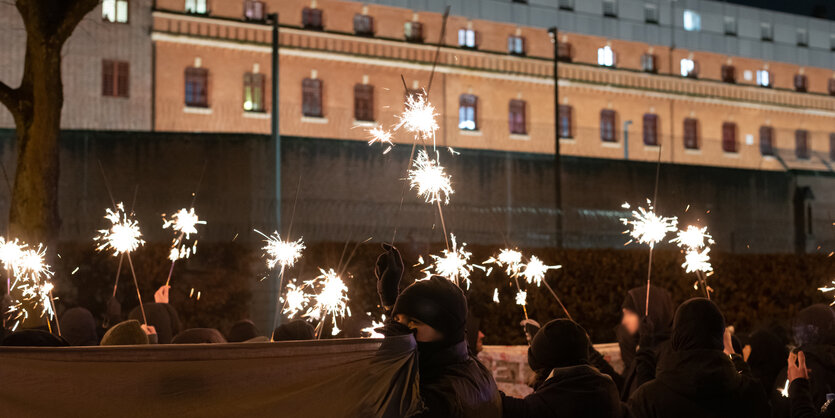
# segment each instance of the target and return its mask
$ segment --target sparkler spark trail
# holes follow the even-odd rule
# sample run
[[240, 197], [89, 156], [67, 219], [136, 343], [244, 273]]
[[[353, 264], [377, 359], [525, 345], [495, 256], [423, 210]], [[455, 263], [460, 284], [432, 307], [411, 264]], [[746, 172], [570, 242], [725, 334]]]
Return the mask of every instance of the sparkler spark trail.
[[705, 274], [713, 272], [709, 257], [710, 245], [715, 243], [711, 235], [707, 233], [707, 227], [700, 227], [692, 225], [688, 225], [685, 229], [678, 231], [677, 235], [670, 242], [675, 244], [685, 252], [685, 261], [682, 265], [686, 273], [696, 273], [699, 282], [702, 286], [705, 292], [706, 298], [710, 299], [710, 291], [707, 285]]
[[443, 167], [438, 164], [437, 159], [431, 159], [425, 150], [421, 150], [413, 162], [412, 167], [408, 172], [408, 176], [410, 183], [410, 188], [417, 189], [418, 196], [424, 198], [427, 203], [443, 202], [445, 204], [449, 204], [449, 196], [454, 192], [451, 186], [451, 179], [445, 172]]
[[519, 290], [518, 291], [515, 298], [516, 304], [519, 305], [525, 306], [526, 304], [526, 297], [527, 295], [525, 291]]
[[266, 245], [262, 248], [265, 252], [267, 259], [267, 265], [269, 269], [273, 269], [277, 264], [282, 269], [293, 266], [297, 260], [301, 257], [301, 252], [306, 248], [301, 237], [296, 241], [283, 241], [277, 231], [268, 236], [257, 230], [254, 231], [265, 237], [265, 241]]
[[470, 282], [470, 276], [473, 269], [480, 266], [468, 263], [472, 253], [466, 250], [466, 243], [462, 243], [460, 247], [458, 247], [455, 236], [450, 234], [452, 245], [451, 250], [444, 249], [441, 256], [429, 255], [435, 261], [431, 265], [422, 270], [426, 275], [426, 280], [433, 275], [437, 275], [445, 278], [460, 286], [460, 282], [463, 281], [469, 290]]
[[540, 259], [535, 256], [531, 256], [530, 261], [526, 264], [524, 264], [524, 268], [521, 272], [521, 276], [530, 284], [535, 284], [538, 288], [544, 280], [545, 275], [548, 270], [554, 270], [559, 269], [563, 266], [559, 265], [550, 266], [544, 264]]
[[137, 220], [133, 219], [126, 214], [124, 210], [124, 205], [120, 202], [116, 207], [115, 211], [109, 208], [106, 211], [105, 219], [111, 222], [111, 227], [108, 229], [98, 230], [99, 234], [93, 240], [100, 242], [96, 249], [99, 251], [112, 250], [114, 256], [125, 253], [130, 253], [145, 243], [141, 238], [142, 235]]
[[166, 219], [163, 215], [163, 229], [171, 228], [173, 230], [185, 236], [185, 239], [189, 239], [191, 234], [197, 234], [196, 224], [206, 224], [206, 221], [200, 221], [193, 207], [188, 210], [183, 208], [182, 208], [180, 210], [171, 216], [171, 219]]
[[407, 95], [404, 111], [399, 118], [400, 120], [394, 129], [398, 129], [405, 127], [407, 131], [413, 133], [420, 139], [426, 140], [432, 138], [434, 147], [435, 132], [440, 128], [435, 120], [436, 115], [434, 106], [428, 101], [426, 91], [418, 94], [411, 94]]
[[700, 228], [693, 225], [688, 225], [686, 229], [682, 230], [679, 230], [675, 238], [669, 242], [677, 244], [680, 248], [693, 249], [700, 249], [708, 245], [714, 244], [712, 236], [705, 231], [707, 231], [707, 227]]
[[493, 298], [493, 302], [498, 303], [500, 303], [499, 296], [498, 288], [494, 288]]
[[318, 294], [311, 295], [315, 303], [304, 316], [315, 319], [320, 320], [320, 327], [324, 324], [330, 315], [334, 328], [337, 324], [336, 319], [351, 315], [350, 309], [347, 305], [348, 299], [347, 293], [348, 289], [344, 282], [334, 269], [326, 270], [319, 268], [321, 274], [307, 284], [321, 289]]
[[695, 249], [691, 249], [686, 252], [685, 257], [685, 261], [682, 265], [686, 273], [697, 272], [708, 273], [714, 271], [709, 261], [710, 259], [709, 254], [710, 248], [706, 248], [702, 251]]
[[377, 332], [377, 328], [378, 329], [383, 327], [386, 319], [386, 315], [382, 315], [381, 323], [372, 319], [372, 324], [368, 327], [361, 329], [362, 333], [369, 334], [364, 337], [369, 338], [384, 338], [385, 336], [384, 334]]
[[285, 299], [285, 305], [282, 311], [285, 314], [290, 318], [294, 318], [297, 314], [305, 309], [305, 307], [309, 302], [311, 295], [305, 294], [303, 287], [297, 287], [295, 283], [289, 283], [287, 286], [287, 291]]
[[[678, 221], [677, 217], [663, 217], [656, 214], [650, 201], [648, 199], [648, 209], [641, 207], [632, 211], [632, 219], [626, 218], [621, 218], [621, 223], [632, 228], [623, 232], [629, 235], [633, 238], [630, 242], [634, 241], [649, 245], [651, 249], [657, 243], [663, 240], [669, 232], [675, 232]], [[623, 208], [629, 208], [628, 204], [624, 204]]]
[[515, 277], [519, 274], [521, 269], [523, 266], [521, 252], [511, 249], [501, 249], [498, 255], [490, 258], [483, 263], [488, 264], [495, 264], [500, 267], [503, 267], [509, 277]]
[[393, 146], [392, 140], [392, 136], [391, 132], [385, 130], [379, 125], [372, 128], [368, 131], [371, 136], [371, 138], [368, 142], [369, 147], [378, 141], [382, 145], [388, 145], [384, 152], [384, 154], [390, 151]]
[[26, 246], [25, 244], [21, 244], [17, 239], [11, 240], [7, 240], [0, 236], [0, 261], [6, 270], [14, 270], [20, 261], [23, 251]]
[[[9, 290], [16, 288], [20, 289], [22, 300], [30, 302], [41, 307], [41, 318], [45, 315], [51, 320], [55, 313], [51, 292], [54, 285], [49, 281], [53, 275], [51, 268], [45, 263], [46, 253], [46, 248], [40, 243], [37, 248], [23, 249], [15, 263], [14, 274], [15, 279]], [[11, 320], [16, 321], [15, 328], [30, 315], [21, 301], [15, 300], [7, 313], [11, 315]]]

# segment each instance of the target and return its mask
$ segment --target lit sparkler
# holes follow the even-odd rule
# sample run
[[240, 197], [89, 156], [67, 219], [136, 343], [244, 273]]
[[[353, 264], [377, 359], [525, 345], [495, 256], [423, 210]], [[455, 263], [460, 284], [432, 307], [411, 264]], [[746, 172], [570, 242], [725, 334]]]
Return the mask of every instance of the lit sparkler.
[[299, 312], [303, 311], [305, 307], [310, 301], [310, 295], [306, 294], [303, 287], [297, 287], [295, 283], [288, 283], [286, 295], [284, 301], [284, 307], [282, 311], [285, 314], [290, 318], [294, 318]]
[[783, 397], [788, 398], [789, 396], [789, 391], [790, 381], [787, 379], [785, 383], [783, 388], [778, 388], [777, 390]]
[[376, 330], [383, 327], [386, 319], [386, 315], [382, 315], [381, 323], [372, 319], [372, 324], [368, 327], [361, 329], [362, 333], [368, 334], [365, 338], [383, 338], [386, 336]]
[[500, 303], [499, 294], [498, 288], [494, 288], [493, 298], [493, 302], [498, 303]]
[[714, 271], [710, 263], [710, 258], [708, 254], [711, 248], [705, 248], [704, 250], [700, 251], [696, 249], [690, 249], [685, 254], [685, 261], [682, 265], [686, 273], [697, 272], [708, 273]]
[[410, 181], [410, 188], [417, 189], [418, 196], [423, 197], [427, 203], [443, 202], [445, 204], [449, 204], [449, 196], [454, 192], [451, 186], [451, 179], [445, 172], [443, 167], [438, 164], [437, 159], [431, 159], [425, 150], [421, 150], [412, 164], [412, 168], [408, 172], [408, 177]]
[[23, 249], [27, 246], [25, 244], [21, 244], [17, 239], [11, 240], [7, 240], [0, 236], [0, 261], [6, 270], [14, 270], [18, 264], [23, 253]]
[[400, 117], [400, 121], [394, 128], [399, 129], [404, 126], [408, 132], [414, 133], [418, 137], [424, 140], [432, 138], [434, 143], [435, 131], [440, 128], [435, 120], [436, 115], [434, 106], [428, 100], [426, 96], [426, 91], [421, 94], [408, 94], [406, 100], [405, 109]]
[[185, 236], [185, 239], [189, 239], [191, 234], [197, 234], [196, 224], [206, 224], [206, 221], [200, 221], [193, 207], [188, 210], [183, 208], [182, 208], [180, 210], [171, 216], [171, 219], [166, 219], [163, 215], [163, 229], [171, 228], [174, 231]]
[[518, 291], [515, 298], [516, 304], [519, 305], [525, 306], [526, 304], [526, 298], [527, 294], [526, 291], [520, 290], [518, 290]]
[[712, 236], [705, 231], [707, 231], [707, 227], [700, 228], [693, 225], [688, 225], [686, 229], [682, 230], [679, 230], [675, 238], [669, 242], [677, 244], [680, 248], [695, 249], [700, 249], [708, 245], [714, 244]]
[[460, 247], [458, 247], [455, 236], [450, 233], [450, 238], [452, 243], [451, 250], [443, 249], [440, 256], [434, 255], [429, 255], [434, 261], [434, 263], [422, 270], [426, 273], [426, 278], [436, 275], [443, 277], [459, 285], [463, 281], [469, 290], [471, 272], [476, 267], [481, 267], [468, 263], [472, 253], [466, 250], [466, 243], [462, 243]]
[[503, 267], [509, 277], [515, 277], [519, 274], [521, 269], [523, 266], [521, 252], [511, 249], [502, 249], [497, 256], [493, 256], [484, 262], [486, 264], [495, 264], [500, 267]]
[[313, 280], [307, 283], [314, 287], [318, 286], [321, 289], [319, 293], [311, 296], [314, 301], [313, 305], [304, 316], [320, 320], [320, 327], [327, 319], [329, 315], [335, 328], [337, 324], [336, 319], [351, 315], [350, 309], [347, 305], [348, 299], [347, 293], [348, 289], [344, 282], [334, 269], [325, 270], [320, 268], [320, 275]]
[[[663, 240], [669, 232], [674, 232], [678, 223], [677, 217], [663, 217], [656, 214], [650, 201], [648, 200], [648, 209], [641, 207], [632, 211], [632, 219], [626, 218], [621, 218], [621, 223], [632, 228], [623, 232], [629, 235], [633, 238], [630, 242], [634, 241], [649, 245], [651, 249], [657, 243]], [[622, 206], [628, 210], [629, 206], [627, 203]]]
[[393, 146], [392, 140], [392, 136], [391, 132], [384, 130], [379, 124], [368, 131], [372, 138], [368, 142], [369, 146], [374, 144], [374, 143], [378, 142], [382, 145], [387, 145], [384, 154], [389, 152]]
[[277, 264], [282, 269], [288, 267], [292, 267], [301, 256], [301, 252], [306, 248], [301, 237], [296, 241], [283, 241], [276, 230], [270, 237], [256, 230], [254, 231], [265, 237], [265, 241], [266, 245], [262, 248], [265, 252], [267, 259], [267, 265], [269, 269], [273, 269]]
[[108, 229], [99, 230], [99, 235], [94, 238], [94, 240], [100, 242], [96, 249], [100, 251], [113, 250], [114, 256], [132, 252], [145, 243], [141, 238], [142, 235], [139, 226], [138, 221], [129, 216], [124, 210], [124, 205], [120, 202], [116, 207], [115, 211], [109, 208], [106, 211], [105, 219], [111, 222], [111, 227]]
[[521, 272], [521, 276], [530, 284], [535, 284], [538, 288], [543, 281], [548, 270], [554, 270], [559, 269], [563, 266], [559, 265], [550, 266], [544, 264], [540, 259], [535, 256], [531, 256], [530, 261], [526, 264], [524, 264], [524, 268]]

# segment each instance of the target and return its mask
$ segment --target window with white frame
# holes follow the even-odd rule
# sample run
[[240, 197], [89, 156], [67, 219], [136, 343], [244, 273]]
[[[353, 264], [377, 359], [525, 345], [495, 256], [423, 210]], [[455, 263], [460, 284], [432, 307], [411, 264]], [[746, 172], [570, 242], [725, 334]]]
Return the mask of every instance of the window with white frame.
[[185, 0], [185, 10], [187, 13], [202, 14], [207, 14], [207, 0]]
[[471, 48], [476, 48], [476, 32], [471, 29], [459, 29], [458, 36], [458, 45], [462, 47]]
[[525, 39], [521, 36], [512, 35], [508, 37], [508, 53], [515, 55], [525, 55]]
[[459, 129], [472, 131], [477, 130], [477, 96], [469, 94], [462, 94], [459, 99]]
[[701, 20], [700, 16], [697, 12], [690, 10], [685, 10], [683, 13], [683, 23], [685, 31], [701, 31]]
[[609, 45], [599, 48], [597, 53], [598, 65], [612, 67], [615, 65], [615, 55], [613, 51]]
[[691, 59], [684, 58], [680, 62], [680, 70], [681, 76], [695, 78], [698, 74], [698, 67], [697, 62]]
[[102, 19], [107, 22], [124, 23], [128, 23], [128, 0], [102, 0]]
[[767, 70], [758, 70], [757, 73], [757, 83], [759, 86], [766, 87], [770, 87], [771, 85], [771, 76], [769, 71]]

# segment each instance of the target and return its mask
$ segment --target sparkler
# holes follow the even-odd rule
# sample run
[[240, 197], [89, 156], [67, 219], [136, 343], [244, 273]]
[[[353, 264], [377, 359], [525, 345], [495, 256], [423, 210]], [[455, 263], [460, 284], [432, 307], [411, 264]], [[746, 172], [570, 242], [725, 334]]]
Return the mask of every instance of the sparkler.
[[518, 291], [515, 298], [515, 300], [517, 305], [525, 306], [526, 304], [526, 298], [527, 294], [525, 291], [519, 290]]
[[[51, 320], [55, 315], [54, 300], [52, 296], [53, 284], [49, 281], [54, 274], [49, 265], [46, 264], [46, 248], [40, 243], [36, 248], [30, 248], [21, 250], [14, 268], [15, 281], [9, 288], [20, 288], [23, 300], [28, 301], [41, 306], [40, 317], [47, 316], [48, 324], [51, 331]], [[18, 301], [10, 308], [10, 312], [18, 311], [17, 318], [24, 320], [29, 316], [22, 302]], [[60, 326], [56, 317], [56, 324], [59, 336], [61, 335]]]
[[499, 296], [498, 288], [494, 288], [493, 298], [493, 302], [498, 303], [500, 303]]
[[522, 262], [522, 253], [513, 249], [502, 249], [497, 256], [493, 256], [484, 262], [486, 264], [495, 264], [500, 267], [504, 267], [508, 276], [513, 277], [518, 275], [523, 265]]
[[305, 306], [309, 303], [310, 295], [306, 294], [303, 287], [297, 287], [295, 283], [289, 283], [287, 286], [287, 292], [284, 301], [284, 307], [282, 311], [285, 314], [290, 318], [294, 318], [297, 314], [303, 310]]
[[[654, 212], [654, 208], [650, 200], [647, 199], [648, 209], [641, 207], [632, 211], [632, 219], [626, 218], [621, 218], [621, 222], [625, 225], [631, 228], [623, 232], [629, 234], [632, 238], [626, 245], [634, 241], [649, 245], [649, 258], [647, 276], [647, 289], [645, 301], [645, 315], [648, 315], [652, 261], [653, 251], [655, 244], [663, 240], [669, 232], [674, 232], [678, 223], [677, 217], [663, 217], [658, 215]], [[625, 209], [630, 209], [629, 203], [625, 203], [621, 206]]]
[[424, 140], [432, 139], [434, 148], [435, 131], [440, 128], [435, 120], [436, 115], [434, 106], [427, 100], [427, 94], [424, 90], [422, 93], [407, 95], [404, 111], [399, 118], [400, 119], [395, 129], [405, 128], [408, 132], [415, 134], [417, 138]]
[[[282, 299], [281, 295], [283, 288], [284, 273], [286, 268], [294, 266], [295, 262], [301, 258], [301, 253], [305, 248], [302, 237], [295, 241], [282, 240], [277, 230], [269, 236], [257, 230], [253, 230], [257, 233], [265, 237], [265, 246], [261, 248], [265, 251], [267, 268], [271, 270], [278, 266], [280, 267], [278, 277], [279, 284], [276, 299], [276, 311], [274, 319], [274, 329], [278, 322], [278, 317], [282, 310], [278, 307]], [[301, 303], [298, 294], [293, 294], [294, 301]], [[295, 307], [301, 305], [292, 305], [292, 309], [301, 309]], [[293, 315], [297, 314], [294, 310]], [[290, 296], [288, 292], [288, 301]]]
[[[121, 255], [127, 257], [135, 286], [139, 303], [143, 317], [143, 321], [147, 326], [147, 321], [135, 271], [131, 257], [131, 253], [144, 244], [138, 221], [134, 219], [125, 212], [123, 203], [115, 204], [115, 211], [107, 207], [105, 217], [111, 224], [110, 228], [99, 230], [99, 235], [94, 237], [94, 241], [99, 242], [99, 245], [95, 248], [99, 251], [105, 251], [112, 250], [114, 256]], [[120, 257], [119, 268], [120, 272], [122, 259]], [[117, 284], [118, 282], [118, 270], [117, 272]]]
[[481, 267], [468, 263], [472, 253], [466, 250], [466, 244], [464, 242], [459, 248], [454, 234], [450, 234], [452, 245], [451, 250], [445, 249], [441, 251], [442, 256], [429, 255], [435, 262], [422, 270], [426, 275], [426, 280], [433, 275], [437, 275], [445, 278], [460, 286], [460, 282], [463, 281], [469, 290], [470, 282], [470, 276], [475, 267]]
[[312, 296], [314, 304], [304, 316], [320, 320], [318, 327], [317, 338], [321, 335], [321, 328], [330, 315], [334, 327], [337, 326], [337, 318], [340, 318], [351, 315], [350, 309], [347, 305], [348, 299], [347, 293], [348, 289], [344, 282], [334, 269], [325, 270], [320, 268], [320, 275], [307, 284], [315, 287], [317, 285], [321, 289], [319, 293]]
[[178, 259], [188, 258], [191, 254], [196, 252], [196, 240], [191, 246], [187, 246], [184, 241], [189, 239], [191, 234], [197, 234], [196, 224], [206, 224], [206, 221], [200, 221], [193, 207], [188, 210], [184, 207], [172, 215], [171, 219], [166, 219], [163, 214], [163, 229], [171, 228], [174, 232], [178, 234], [172, 243], [172, 247], [169, 254], [169, 260], [171, 260], [171, 265], [165, 285], [168, 286], [173, 272], [174, 265]]
[[413, 162], [412, 167], [407, 174], [410, 181], [410, 188], [417, 189], [418, 196], [424, 198], [427, 203], [439, 203], [449, 204], [449, 196], [454, 192], [451, 186], [451, 179], [445, 172], [443, 167], [438, 164], [437, 159], [431, 159], [425, 150], [420, 150], [416, 158]]
[[685, 229], [678, 231], [676, 237], [670, 241], [682, 249], [685, 253], [685, 261], [682, 265], [686, 273], [696, 273], [699, 282], [703, 287], [706, 297], [710, 300], [710, 292], [706, 283], [706, 274], [713, 272], [709, 257], [710, 245], [715, 244], [711, 235], [707, 233], [707, 227], [700, 228], [693, 225], [688, 225]]
[[386, 319], [386, 315], [382, 315], [381, 323], [372, 319], [372, 324], [368, 327], [362, 329], [361, 331], [366, 334], [369, 334], [365, 337], [370, 338], [384, 338], [385, 336], [384, 334], [377, 332], [377, 329], [383, 327]]
[[371, 138], [368, 142], [369, 147], [378, 141], [381, 145], [386, 144], [387, 146], [382, 154], [388, 153], [392, 149], [393, 145], [392, 140], [392, 136], [391, 132], [385, 130], [379, 125], [372, 128], [368, 131], [371, 136]]
[[524, 264], [524, 268], [521, 272], [522, 277], [530, 284], [535, 284], [538, 288], [543, 281], [548, 270], [554, 270], [559, 269], [563, 266], [559, 265], [552, 266], [546, 265], [536, 256], [531, 256], [530, 261], [526, 264]]

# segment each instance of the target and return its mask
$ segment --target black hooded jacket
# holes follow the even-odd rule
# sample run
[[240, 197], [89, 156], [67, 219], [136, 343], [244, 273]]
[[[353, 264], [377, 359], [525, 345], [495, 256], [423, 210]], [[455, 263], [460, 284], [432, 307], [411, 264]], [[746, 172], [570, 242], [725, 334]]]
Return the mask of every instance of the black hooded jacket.
[[[655, 378], [658, 361], [670, 351], [669, 345], [670, 333], [673, 320], [674, 306], [671, 295], [667, 290], [654, 286], [650, 286], [650, 299], [648, 316], [646, 314], [646, 297], [647, 287], [643, 286], [629, 291], [623, 303], [622, 307], [637, 313], [643, 322], [646, 318], [652, 325], [652, 335], [643, 336], [644, 341], [649, 341], [643, 346], [637, 348], [633, 337], [624, 332], [618, 333], [619, 341], [622, 350], [621, 354], [625, 365], [621, 387], [621, 398], [624, 402], [643, 384]], [[623, 351], [636, 347], [636, 352]]]
[[656, 379], [641, 386], [629, 399], [629, 405], [635, 418], [666, 417], [687, 418], [742, 417], [761, 418], [770, 416], [768, 404], [759, 382], [748, 374], [746, 368], [741, 374], [728, 355], [723, 352], [724, 319], [713, 303], [705, 299], [695, 298], [683, 303], [677, 310], [671, 346], [672, 350], [660, 360]]
[[544, 418], [555, 417], [592, 418], [605, 417], [614, 418], [629, 417], [628, 411], [620, 400], [616, 386], [610, 377], [601, 373], [595, 368], [588, 365], [579, 365], [553, 369], [553, 374], [530, 395], [522, 399], [502, 396], [502, 405], [505, 418]]

